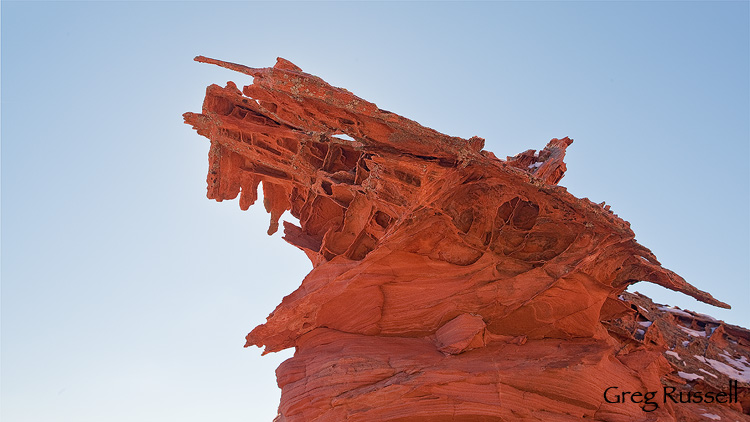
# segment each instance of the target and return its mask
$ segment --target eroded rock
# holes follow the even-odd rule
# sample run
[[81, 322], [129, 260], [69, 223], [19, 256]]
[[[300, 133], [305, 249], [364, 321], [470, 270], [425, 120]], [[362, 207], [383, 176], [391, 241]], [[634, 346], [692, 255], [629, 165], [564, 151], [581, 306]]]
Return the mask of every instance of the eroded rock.
[[[185, 121], [210, 140], [208, 198], [221, 201], [238, 197], [242, 210], [256, 202], [258, 185], [262, 183], [265, 209], [271, 214], [270, 234], [277, 230], [280, 216], [288, 210], [301, 224], [284, 223], [284, 239], [307, 254], [314, 269], [266, 320], [247, 335], [247, 344], [266, 348], [264, 353], [295, 347], [295, 356], [282, 364], [276, 372], [282, 392], [279, 421], [377, 421], [624, 420], [700, 420], [700, 411], [746, 421], [750, 405], [746, 367], [750, 340], [747, 330], [692, 315], [692, 319], [657, 307], [642, 297], [622, 292], [638, 281], [652, 282], [716, 306], [729, 307], [660, 265], [651, 251], [636, 242], [628, 224], [603, 205], [576, 198], [557, 185], [566, 169], [563, 159], [571, 138], [553, 139], [540, 151], [529, 150], [503, 161], [483, 149], [484, 139], [450, 137], [384, 110], [281, 59], [273, 68], [252, 68], [198, 56], [197, 61], [216, 64], [253, 77], [253, 83], [240, 89], [233, 83], [209, 86], [201, 113], [184, 113]], [[642, 402], [609, 403], [605, 391], [662, 391], [663, 387], [702, 392], [726, 390], [730, 379], [737, 380], [738, 404], [662, 404], [649, 411]], [[685, 383], [681, 365], [670, 352], [691, 357], [689, 370], [712, 372]], [[702, 331], [711, 353], [676, 345]]]

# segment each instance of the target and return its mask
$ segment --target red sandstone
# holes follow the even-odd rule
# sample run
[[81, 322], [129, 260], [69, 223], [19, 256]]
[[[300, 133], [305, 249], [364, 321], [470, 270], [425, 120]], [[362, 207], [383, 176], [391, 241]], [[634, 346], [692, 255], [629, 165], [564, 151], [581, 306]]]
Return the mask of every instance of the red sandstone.
[[[300, 226], [284, 221], [284, 239], [306, 253], [314, 267], [298, 289], [285, 298], [272, 314], [247, 336], [247, 344], [266, 348], [264, 353], [295, 347], [295, 355], [276, 370], [282, 396], [277, 421], [485, 421], [530, 420], [559, 421], [704, 420], [703, 412], [728, 420], [750, 420], [750, 332], [701, 315], [657, 306], [644, 297], [623, 292], [630, 285], [643, 280], [655, 283], [713, 305], [729, 307], [661, 265], [651, 251], [636, 242], [628, 223], [603, 206], [573, 196], [558, 184], [567, 169], [563, 160], [571, 138], [553, 139], [540, 151], [529, 150], [503, 161], [483, 149], [484, 139], [450, 137], [384, 110], [281, 59], [273, 68], [252, 68], [198, 56], [197, 61], [215, 64], [253, 77], [253, 83], [240, 89], [234, 84], [208, 86], [202, 113], [184, 113], [185, 121], [210, 140], [208, 198], [221, 201], [238, 197], [242, 210], [254, 204], [261, 181], [266, 210], [271, 214], [270, 235], [286, 210], [299, 220]], [[680, 391], [718, 392], [726, 390], [730, 378], [738, 380], [738, 403], [663, 403], [646, 413], [643, 403], [607, 403], [604, 392], [614, 385], [621, 391], [661, 391], [665, 385]]]

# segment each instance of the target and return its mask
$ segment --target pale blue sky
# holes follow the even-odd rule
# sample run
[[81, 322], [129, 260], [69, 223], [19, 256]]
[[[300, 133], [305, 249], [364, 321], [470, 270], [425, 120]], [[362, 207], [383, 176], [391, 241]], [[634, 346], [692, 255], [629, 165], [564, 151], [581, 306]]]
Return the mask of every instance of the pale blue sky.
[[303, 254], [277, 237], [265, 236], [268, 218], [258, 205], [243, 213], [235, 202], [216, 203], [205, 199], [208, 142], [182, 123], [181, 113], [200, 110], [206, 85], [233, 80], [244, 86], [250, 78], [191, 60], [196, 54], [259, 67], [273, 66], [277, 55], [382, 107], [450, 135], [486, 137], [486, 148], [501, 157], [545, 145], [550, 138], [568, 136], [576, 140], [567, 152], [568, 173], [561, 183], [577, 196], [610, 203], [614, 212], [631, 222], [639, 242], [652, 249], [664, 265], [735, 308], [727, 312], [643, 283], [635, 287], [659, 301], [709, 314], [733, 323], [750, 327], [750, 115], [748, 2], [536, 2], [459, 3], [21, 2], [2, 1], [2, 421], [272, 421], [279, 399], [273, 370], [291, 351], [260, 357], [260, 349], [242, 349], [245, 334], [263, 321], [284, 296], [295, 289], [310, 267]]

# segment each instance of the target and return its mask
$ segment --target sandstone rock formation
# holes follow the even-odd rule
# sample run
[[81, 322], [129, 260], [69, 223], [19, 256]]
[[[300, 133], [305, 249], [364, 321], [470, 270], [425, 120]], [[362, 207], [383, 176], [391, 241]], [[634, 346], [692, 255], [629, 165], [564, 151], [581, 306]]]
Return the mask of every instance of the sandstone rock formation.
[[[606, 207], [573, 196], [558, 184], [566, 169], [563, 159], [572, 139], [553, 139], [540, 151], [529, 150], [502, 161], [484, 149], [484, 139], [447, 136], [380, 108], [340, 88], [336, 88], [281, 58], [273, 68], [253, 68], [197, 56], [199, 62], [215, 64], [253, 77], [253, 83], [240, 89], [234, 84], [208, 86], [202, 113], [185, 113], [185, 121], [210, 140], [208, 198], [220, 201], [239, 197], [240, 208], [247, 209], [257, 198], [261, 181], [265, 208], [271, 215], [269, 234], [277, 231], [279, 218], [286, 210], [299, 220], [299, 226], [284, 221], [284, 239], [308, 255], [314, 269], [266, 320], [247, 335], [247, 344], [266, 348], [264, 353], [295, 347], [295, 355], [277, 369], [282, 395], [277, 421], [576, 421], [583, 419], [607, 421], [656, 420], [750, 420], [750, 335], [749, 331], [681, 310], [656, 306], [644, 297], [623, 292], [631, 284], [646, 280], [720, 307], [729, 307], [660, 265], [653, 253], [636, 242], [628, 224]], [[734, 403], [675, 403], [664, 397], [666, 386], [677, 392], [733, 393]], [[653, 400], [643, 400], [649, 391], [659, 392]]]

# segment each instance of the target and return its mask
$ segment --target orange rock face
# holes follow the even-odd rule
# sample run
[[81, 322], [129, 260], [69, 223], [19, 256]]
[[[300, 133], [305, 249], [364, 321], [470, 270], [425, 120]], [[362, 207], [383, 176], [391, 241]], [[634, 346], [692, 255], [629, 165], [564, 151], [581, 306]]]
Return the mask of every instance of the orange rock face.
[[195, 60], [215, 64], [253, 77], [253, 83], [240, 89], [233, 83], [209, 86], [201, 114], [185, 113], [185, 121], [210, 140], [208, 198], [221, 201], [238, 197], [242, 210], [254, 204], [261, 181], [266, 210], [271, 214], [270, 234], [277, 230], [279, 217], [288, 210], [301, 224], [284, 223], [284, 239], [306, 253], [314, 267], [298, 289], [285, 298], [272, 314], [247, 336], [247, 344], [266, 348], [264, 353], [295, 347], [295, 355], [277, 369], [282, 395], [277, 421], [501, 421], [518, 420], [577, 421], [583, 418], [606, 421], [657, 420], [750, 420], [750, 332], [694, 313], [654, 305], [647, 298], [622, 292], [638, 280], [652, 282], [717, 306], [729, 307], [662, 266], [648, 249], [636, 242], [628, 223], [603, 206], [575, 197], [558, 185], [566, 169], [563, 159], [572, 139], [553, 139], [540, 151], [529, 150], [503, 161], [483, 149], [484, 139], [450, 137], [384, 110], [281, 59], [271, 68], [255, 68], [199, 57]]

